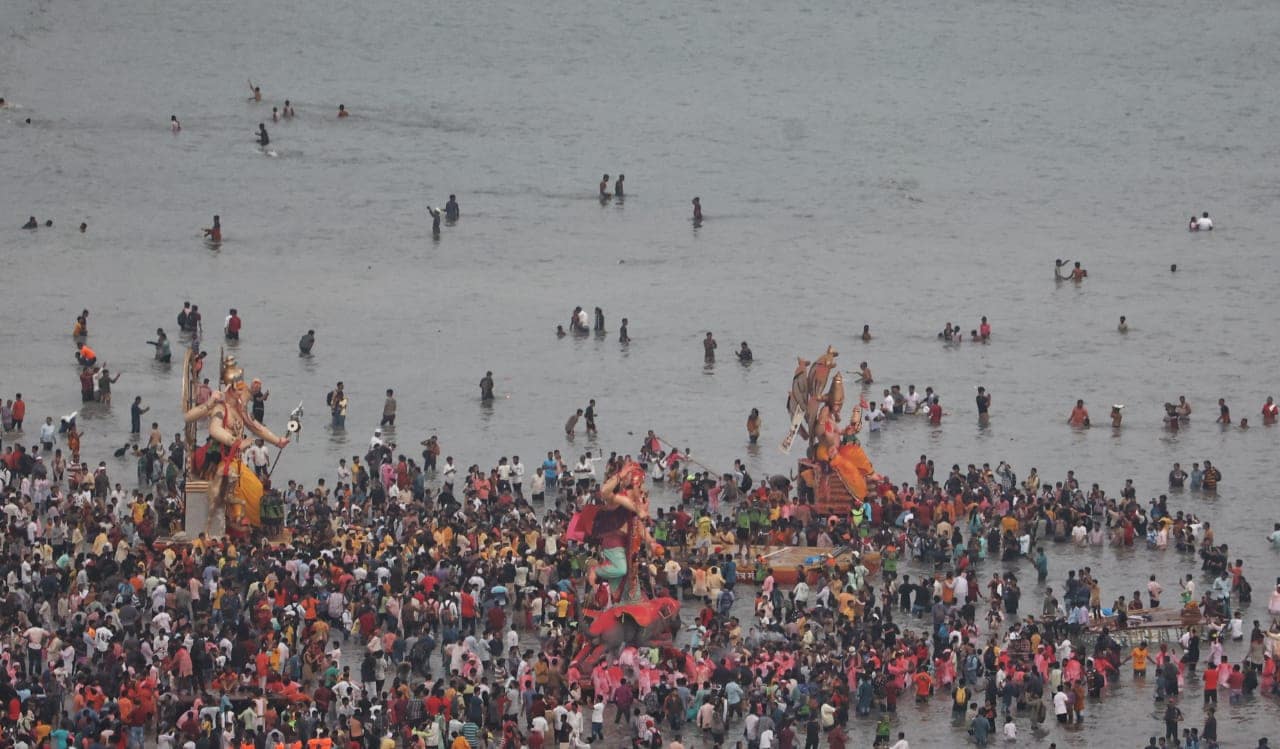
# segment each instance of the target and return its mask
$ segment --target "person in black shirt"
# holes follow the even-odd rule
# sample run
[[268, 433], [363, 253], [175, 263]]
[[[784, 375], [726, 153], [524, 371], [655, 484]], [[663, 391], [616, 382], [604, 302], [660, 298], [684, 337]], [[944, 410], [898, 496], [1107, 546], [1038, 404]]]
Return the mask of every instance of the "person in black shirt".
[[911, 612], [912, 595], [917, 593], [920, 587], [910, 581], [909, 575], [903, 574], [901, 583], [898, 588], [898, 592], [900, 604], [900, 610], [904, 612]]
[[984, 387], [980, 386], [977, 389], [976, 401], [979, 423], [981, 425], [986, 425], [989, 421], [989, 410], [991, 402], [991, 396], [986, 391]]

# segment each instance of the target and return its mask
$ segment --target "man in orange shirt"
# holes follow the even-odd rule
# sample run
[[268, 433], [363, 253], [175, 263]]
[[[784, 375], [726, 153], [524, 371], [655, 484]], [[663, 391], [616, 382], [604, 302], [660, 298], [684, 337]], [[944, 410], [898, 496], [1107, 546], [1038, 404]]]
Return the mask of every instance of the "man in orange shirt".
[[83, 344], [77, 348], [75, 353], [77, 361], [84, 367], [90, 367], [94, 365], [97, 360], [96, 354], [87, 344]]
[[916, 694], [916, 702], [921, 703], [926, 702], [929, 698], [932, 688], [933, 680], [929, 673], [923, 669], [916, 672], [912, 679], [915, 686]]

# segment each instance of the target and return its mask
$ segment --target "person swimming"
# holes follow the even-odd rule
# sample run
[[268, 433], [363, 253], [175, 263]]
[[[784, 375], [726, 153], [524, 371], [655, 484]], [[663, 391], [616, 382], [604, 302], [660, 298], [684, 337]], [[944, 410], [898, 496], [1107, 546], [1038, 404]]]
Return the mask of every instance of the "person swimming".
[[82, 222], [79, 227], [80, 233], [86, 233], [87, 229], [87, 224], [86, 222]]
[[599, 196], [602, 201], [611, 198], [612, 194], [608, 192], [608, 185], [610, 177], [606, 172], [603, 176], [598, 188]]
[[1126, 316], [1121, 315], [1119, 319], [1118, 332], [1124, 333], [1128, 332], [1128, 326]]
[[176, 115], [171, 115], [170, 128], [171, 126], [171, 132], [175, 134], [179, 133], [182, 129], [179, 121]]
[[444, 208], [446, 221], [447, 220], [451, 222], [457, 221], [460, 216], [460, 210], [459, 205], [454, 194], [450, 194], [449, 199]]
[[295, 111], [291, 104], [290, 100], [286, 100], [284, 104], [282, 115], [285, 119], [292, 119], [295, 115]]
[[345, 109], [345, 105], [340, 104], [338, 109], [337, 118], [345, 118], [349, 116], [349, 112]]
[[248, 82], [251, 90], [251, 96], [249, 100], [255, 102], [262, 102], [262, 94], [259, 86], [255, 86], [250, 79]]
[[279, 122], [280, 116], [279, 112], [278, 107], [272, 106], [272, 119], [273, 123]]
[[619, 174], [614, 183], [614, 196], [618, 198], [624, 198], [624, 184], [625, 175]]
[[28, 222], [25, 223], [22, 228], [29, 230], [36, 230], [39, 225], [37, 220], [34, 216], [30, 216]]
[[219, 244], [222, 238], [221, 234], [220, 217], [219, 215], [214, 215], [212, 227], [203, 230], [205, 237], [215, 244]]

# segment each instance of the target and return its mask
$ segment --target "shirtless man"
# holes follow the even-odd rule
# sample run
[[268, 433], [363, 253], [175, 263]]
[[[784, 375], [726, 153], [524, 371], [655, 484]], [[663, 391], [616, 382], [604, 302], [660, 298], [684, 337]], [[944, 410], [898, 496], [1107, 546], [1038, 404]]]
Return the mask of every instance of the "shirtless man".
[[608, 192], [608, 183], [610, 178], [608, 174], [604, 174], [599, 185], [599, 196], [602, 201], [611, 198], [612, 194]]
[[1089, 426], [1089, 415], [1082, 399], [1078, 399], [1069, 417], [1069, 424], [1074, 427], [1084, 427]]
[[859, 365], [858, 381], [865, 385], [871, 384], [874, 382], [871, 370], [870, 370], [867, 362], [863, 361]]
[[696, 223], [700, 223], [703, 219], [701, 206], [699, 197], [695, 197], [692, 199], [693, 211], [693, 221]]
[[1122, 333], [1128, 333], [1128, 327], [1126, 317], [1122, 315], [1119, 319], [1119, 322], [1117, 330]]
[[345, 105], [340, 104], [338, 109], [337, 118], [345, 118], [349, 116], [349, 112], [345, 109]]
[[1176, 413], [1180, 421], [1188, 421], [1192, 410], [1184, 395], [1180, 395], [1178, 404], [1176, 406]]
[[260, 87], [253, 84], [251, 80], [249, 80], [249, 86], [251, 90], [251, 96], [248, 100], [255, 102], [262, 102], [262, 96]]
[[203, 230], [204, 236], [209, 239], [212, 243], [216, 244], [220, 243], [222, 238], [221, 234], [220, 217], [219, 215], [214, 215], [213, 220], [213, 226]]
[[171, 132], [175, 134], [179, 133], [182, 129], [179, 121], [176, 115], [171, 115]]
[[1075, 262], [1073, 270], [1071, 272], [1071, 280], [1078, 283], [1084, 280], [1087, 276], [1087, 271], [1083, 269], [1080, 262]]

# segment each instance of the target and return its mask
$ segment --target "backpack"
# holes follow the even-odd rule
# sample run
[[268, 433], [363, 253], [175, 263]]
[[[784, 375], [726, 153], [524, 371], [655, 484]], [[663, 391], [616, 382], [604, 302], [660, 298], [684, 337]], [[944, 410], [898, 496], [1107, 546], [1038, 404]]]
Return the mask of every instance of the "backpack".
[[753, 487], [753, 480], [749, 473], [744, 470], [742, 474], [742, 478], [739, 487], [740, 491], [744, 493], [748, 492]]

